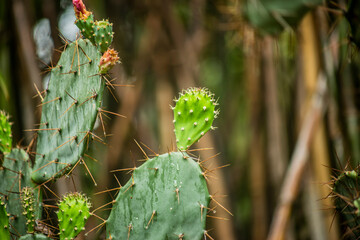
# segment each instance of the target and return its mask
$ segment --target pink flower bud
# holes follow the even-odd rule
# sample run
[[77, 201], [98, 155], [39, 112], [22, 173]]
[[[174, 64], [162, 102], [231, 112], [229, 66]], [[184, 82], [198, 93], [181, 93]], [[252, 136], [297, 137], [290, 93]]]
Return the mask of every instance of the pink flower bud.
[[99, 66], [99, 70], [101, 74], [104, 74], [108, 72], [116, 63], [120, 62], [119, 59], [117, 51], [116, 51], [113, 49], [108, 49], [103, 55], [100, 60]]
[[75, 13], [77, 19], [86, 20], [91, 13], [92, 12], [87, 11], [85, 6], [82, 0], [73, 0], [73, 4]]

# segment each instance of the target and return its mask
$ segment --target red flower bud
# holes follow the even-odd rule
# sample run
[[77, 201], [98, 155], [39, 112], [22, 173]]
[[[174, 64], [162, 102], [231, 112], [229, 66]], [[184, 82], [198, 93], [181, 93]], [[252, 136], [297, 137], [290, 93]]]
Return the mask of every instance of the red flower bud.
[[87, 11], [85, 6], [82, 0], [73, 0], [73, 4], [75, 13], [77, 19], [86, 20], [91, 13], [92, 12]]
[[104, 74], [108, 72], [116, 63], [120, 62], [119, 59], [117, 51], [116, 51], [113, 49], [108, 49], [103, 55], [100, 60], [99, 66], [99, 70], [101, 74]]

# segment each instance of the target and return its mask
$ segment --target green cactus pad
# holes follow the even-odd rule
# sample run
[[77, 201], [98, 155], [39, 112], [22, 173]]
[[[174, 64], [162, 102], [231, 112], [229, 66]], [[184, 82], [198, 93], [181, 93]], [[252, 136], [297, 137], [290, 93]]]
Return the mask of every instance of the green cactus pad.
[[[0, 152], [7, 153], [8, 153], [11, 151], [12, 145], [12, 140], [11, 125], [9, 121], [9, 117], [5, 112], [1, 111], [0, 112]], [[1, 161], [0, 164], [1, 166]]]
[[[27, 221], [25, 216], [22, 215], [23, 211], [20, 198], [20, 193], [22, 188], [27, 186], [29, 187], [33, 187], [37, 186], [31, 181], [31, 174], [32, 170], [30, 166], [29, 158], [26, 152], [21, 149], [14, 148], [10, 153], [5, 155], [4, 162], [2, 167], [0, 167], [0, 179], [6, 179], [6, 181], [1, 182], [0, 187], [0, 192], [5, 195], [5, 201], [7, 204], [7, 212], [11, 215], [10, 220], [10, 224], [14, 229], [11, 228], [10, 231], [17, 235], [21, 234], [22, 235], [26, 234], [27, 231], [26, 224]], [[41, 205], [39, 204], [36, 208], [35, 214], [35, 219], [39, 219], [41, 215]], [[38, 190], [34, 191], [35, 199], [38, 199], [41, 203], [41, 196]]]
[[112, 23], [109, 23], [108, 20], [103, 20], [101, 21], [96, 21], [95, 24], [94, 28], [95, 32], [94, 37], [95, 44], [96, 44], [101, 52], [105, 52], [111, 44], [113, 39]]
[[32, 188], [28, 187], [24, 187], [21, 192], [20, 195], [23, 211], [23, 215], [27, 218], [26, 224], [28, 233], [32, 233], [34, 232], [35, 224], [35, 215], [36, 209], [38, 205], [37, 200], [34, 195], [34, 191]]
[[333, 184], [333, 188], [332, 190], [335, 197], [335, 203], [336, 209], [340, 214], [349, 228], [349, 231], [355, 236], [354, 239], [358, 239], [360, 236], [360, 230], [358, 226], [360, 226], [360, 213], [359, 202], [360, 186], [359, 184], [360, 180], [360, 176], [356, 171], [352, 170], [353, 171], [346, 171], [338, 176]]
[[75, 20], [75, 24], [79, 29], [81, 34], [86, 38], [90, 40], [93, 44], [95, 43], [94, 32], [94, 17], [92, 13], [87, 19], [79, 19]]
[[26, 235], [25, 235], [19, 238], [19, 240], [50, 240], [52, 239], [42, 234], [28, 234]]
[[104, 81], [98, 73], [101, 55], [97, 48], [91, 44], [89, 40], [80, 39], [67, 46], [66, 50], [62, 54], [57, 66], [51, 70], [51, 76], [47, 92], [43, 102], [40, 130], [38, 131], [37, 152], [32, 179], [37, 183], [42, 183], [52, 178], [61, 176], [71, 169], [83, 155], [89, 142], [90, 137], [90, 133], [93, 129], [100, 106], [105, 85]]
[[204, 234], [207, 210], [210, 198], [205, 179], [200, 168], [199, 164], [185, 153], [179, 152], [164, 154], [148, 160], [140, 167], [134, 170], [132, 178], [121, 189], [117, 197], [107, 222], [106, 230], [108, 239], [125, 239], [136, 240], [145, 239], [150, 240], [169, 239], [192, 239], [190, 240], [202, 239]]
[[10, 239], [9, 224], [9, 217], [6, 209], [6, 205], [1, 196], [0, 197], [0, 239], [3, 240], [8, 240]]
[[86, 222], [90, 215], [89, 211], [91, 206], [86, 196], [78, 193], [70, 193], [63, 197], [63, 199], [58, 203], [59, 210], [57, 214], [59, 223], [60, 235], [60, 240], [67, 239], [74, 239], [81, 231], [85, 229]]
[[191, 88], [182, 92], [176, 101], [175, 99], [176, 105], [173, 109], [174, 113], [174, 121], [175, 131], [177, 146], [179, 150], [187, 150], [191, 145], [197, 141], [208, 131], [212, 128], [213, 119], [217, 117], [218, 112], [215, 108], [217, 104], [213, 97], [213, 95], [205, 89], [201, 88]]

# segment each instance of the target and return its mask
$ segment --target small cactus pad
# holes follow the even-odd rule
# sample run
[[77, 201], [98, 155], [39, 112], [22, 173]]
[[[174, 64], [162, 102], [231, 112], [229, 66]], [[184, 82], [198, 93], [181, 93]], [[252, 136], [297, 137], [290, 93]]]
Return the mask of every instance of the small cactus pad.
[[6, 210], [6, 205], [1, 196], [0, 197], [0, 239], [3, 240], [10, 240], [9, 223], [9, 218], [8, 214]]
[[99, 72], [102, 74], [104, 74], [108, 72], [116, 63], [119, 63], [119, 59], [117, 51], [116, 51], [113, 49], [108, 49], [103, 55], [100, 60], [99, 68]]
[[87, 197], [81, 194], [77, 193], [70, 193], [63, 197], [63, 199], [58, 203], [59, 210], [57, 214], [59, 223], [60, 236], [60, 240], [69, 239], [74, 239], [81, 231], [85, 229], [86, 222], [90, 215], [89, 211], [91, 206]]
[[[29, 158], [26, 152], [21, 149], [14, 148], [9, 154], [5, 155], [4, 162], [2, 167], [0, 167], [0, 179], [7, 179], [0, 183], [0, 192], [5, 195], [5, 201], [7, 204], [7, 212], [11, 215], [10, 219], [10, 223], [12, 227], [10, 231], [16, 235], [23, 235], [27, 233], [26, 223], [27, 221], [25, 216], [22, 215], [23, 211], [20, 198], [20, 192], [23, 187], [35, 187], [35, 184], [31, 180], [31, 174], [32, 170], [30, 166]], [[36, 207], [34, 213], [35, 219], [39, 219], [41, 215], [41, 206], [40, 204]], [[36, 190], [34, 193], [34, 198], [39, 200], [39, 204], [41, 202], [41, 197], [40, 192]]]
[[179, 150], [187, 150], [190, 146], [201, 138], [205, 133], [211, 129], [214, 118], [216, 118], [218, 114], [218, 110], [214, 110], [217, 104], [213, 97], [213, 95], [205, 89], [201, 88], [191, 88], [187, 90], [182, 92], [176, 101], [175, 99], [176, 105], [173, 109], [174, 113], [174, 121], [175, 131], [177, 146]]
[[26, 235], [25, 235], [19, 238], [19, 240], [50, 240], [52, 239], [42, 234], [28, 234]]
[[335, 203], [336, 209], [344, 220], [348, 227], [349, 234], [355, 237], [352, 239], [358, 239], [360, 236], [360, 230], [358, 226], [360, 226], [360, 210], [359, 201], [360, 187], [359, 183], [360, 181], [360, 177], [358, 173], [354, 170], [350, 171], [346, 171], [341, 174], [335, 179], [333, 183], [333, 187], [332, 191], [335, 198]]
[[95, 22], [94, 31], [94, 39], [95, 43], [98, 47], [101, 52], [105, 52], [111, 44], [112, 43], [114, 32], [113, 34], [112, 27], [112, 23], [108, 23], [110, 22], [107, 20], [103, 20], [101, 21], [97, 21]]
[[38, 204], [36, 204], [37, 201], [34, 196], [34, 191], [32, 188], [28, 187], [24, 187], [21, 192], [20, 195], [22, 205], [23, 209], [23, 214], [26, 218], [27, 219], [26, 224], [28, 233], [32, 233], [34, 232], [35, 224], [35, 216], [36, 208]]
[[88, 145], [100, 106], [105, 86], [105, 82], [99, 74], [99, 64], [101, 56], [100, 51], [87, 40], [80, 39], [68, 45], [66, 49], [62, 54], [57, 66], [52, 69], [47, 93], [43, 100], [41, 121], [38, 133], [37, 152], [32, 179], [37, 183], [42, 183], [52, 178], [61, 176], [71, 169], [82, 157]]
[[[7, 153], [11, 151], [12, 145], [12, 140], [11, 125], [9, 121], [9, 116], [5, 113], [6, 112], [0, 111], [0, 152]], [[1, 166], [1, 162], [0, 164]]]
[[205, 179], [200, 168], [199, 164], [185, 153], [181, 152], [174, 152], [161, 155], [148, 160], [141, 166], [133, 171], [132, 177], [127, 184], [122, 187], [116, 199], [109, 217], [107, 221], [106, 232], [107, 230], [107, 239], [123, 239], [138, 240], [142, 239], [153, 240], [165, 239], [172, 240], [184, 239], [199, 240], [204, 236], [207, 210], [210, 198]]
[[75, 20], [75, 23], [76, 25], [79, 29], [81, 34], [86, 38], [90, 40], [93, 44], [95, 43], [94, 32], [94, 24], [93, 15], [91, 14], [88, 18], [84, 19], [79, 19]]

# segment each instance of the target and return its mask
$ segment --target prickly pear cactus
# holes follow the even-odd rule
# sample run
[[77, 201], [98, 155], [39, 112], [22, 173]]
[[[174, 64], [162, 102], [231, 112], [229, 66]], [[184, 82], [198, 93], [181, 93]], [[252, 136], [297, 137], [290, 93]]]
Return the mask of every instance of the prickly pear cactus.
[[27, 218], [26, 224], [28, 233], [32, 233], [34, 232], [35, 224], [35, 215], [36, 209], [38, 205], [34, 195], [34, 190], [30, 187], [24, 187], [21, 192], [20, 195], [23, 211], [23, 215]]
[[6, 205], [1, 196], [0, 197], [0, 239], [3, 240], [10, 240], [9, 223], [9, 216], [6, 209]]
[[57, 213], [59, 224], [60, 236], [60, 240], [67, 239], [74, 239], [81, 231], [85, 229], [85, 224], [90, 215], [89, 211], [91, 206], [86, 196], [78, 193], [70, 193], [63, 197], [63, 199], [58, 203], [59, 210]]
[[360, 192], [360, 184], [359, 186], [360, 177], [358, 173], [354, 170], [350, 171], [346, 171], [341, 174], [335, 179], [333, 183], [333, 187], [332, 191], [335, 198], [335, 203], [336, 209], [340, 214], [344, 221], [347, 225], [348, 229], [346, 235], [351, 239], [358, 239], [360, 236], [360, 228], [359, 230], [360, 222], [360, 200], [359, 196]]
[[104, 81], [99, 73], [99, 66], [101, 55], [95, 46], [88, 40], [79, 39], [68, 45], [63, 53], [56, 67], [52, 69], [51, 76], [47, 92], [42, 104], [42, 113], [40, 127], [38, 133], [37, 152], [32, 179], [37, 183], [42, 183], [52, 178], [61, 176], [71, 169], [74, 164], [82, 157], [87, 147], [89, 135], [93, 128], [101, 103], [105, 85]]
[[217, 104], [211, 93], [205, 89], [201, 88], [191, 88], [187, 90], [182, 92], [176, 101], [175, 99], [176, 105], [173, 109], [174, 113], [174, 121], [176, 140], [177, 146], [179, 150], [187, 150], [190, 146], [201, 138], [205, 133], [211, 129], [214, 118], [216, 118], [218, 114], [218, 110], [214, 110]]
[[52, 239], [42, 234], [28, 234], [26, 235], [25, 235], [19, 238], [19, 240], [50, 240]]
[[110, 24], [108, 20], [103, 20], [101, 21], [96, 21], [94, 25], [94, 44], [96, 44], [99, 48], [101, 52], [105, 52], [108, 49], [112, 42], [114, 33], [113, 34], [112, 28], [112, 24], [111, 22]]
[[[14, 148], [9, 154], [5, 155], [4, 162], [0, 170], [0, 179], [2, 179], [0, 186], [0, 192], [5, 195], [5, 201], [7, 204], [7, 212], [11, 215], [10, 219], [10, 223], [12, 227], [10, 231], [16, 235], [25, 235], [27, 231], [26, 224], [27, 220], [25, 216], [22, 215], [23, 211], [20, 198], [20, 192], [23, 187], [37, 187], [31, 180], [31, 175], [32, 169], [30, 165], [29, 158], [26, 152], [21, 149]], [[34, 213], [35, 219], [39, 219], [41, 215], [41, 205], [39, 204], [36, 208]], [[41, 196], [39, 191], [34, 191], [34, 198], [39, 200], [41, 203]]]
[[[12, 145], [12, 140], [11, 125], [9, 121], [9, 117], [4, 111], [0, 111], [0, 152], [7, 153], [8, 153], [11, 151]], [[0, 164], [1, 166], [1, 161]]]
[[194, 240], [202, 238], [204, 234], [207, 210], [210, 198], [205, 179], [200, 168], [199, 164], [185, 153], [181, 152], [174, 152], [161, 155], [147, 161], [141, 166], [133, 171], [132, 177], [127, 184], [122, 187], [113, 206], [111, 213], [107, 221], [107, 235], [108, 239], [170, 239], [190, 239]]

